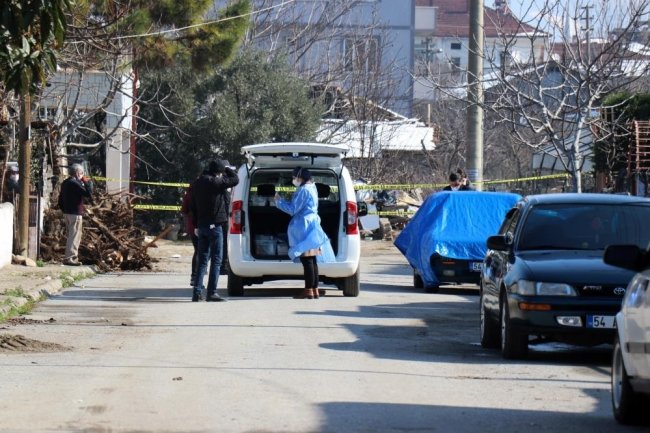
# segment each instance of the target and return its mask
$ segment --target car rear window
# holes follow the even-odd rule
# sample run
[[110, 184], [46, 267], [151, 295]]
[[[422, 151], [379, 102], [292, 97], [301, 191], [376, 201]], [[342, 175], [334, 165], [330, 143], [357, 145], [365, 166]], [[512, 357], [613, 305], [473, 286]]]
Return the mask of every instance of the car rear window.
[[[296, 188], [292, 185], [292, 169], [261, 169], [254, 172], [252, 175], [249, 187], [249, 204], [253, 206], [263, 206], [268, 203], [273, 206], [273, 192], [285, 193], [290, 193], [294, 192]], [[312, 180], [316, 185], [318, 192], [320, 203], [327, 202], [338, 203], [339, 197], [338, 178], [334, 172], [329, 170], [321, 170], [311, 169]]]
[[650, 242], [650, 205], [631, 204], [555, 204], [539, 205], [532, 208], [523, 222], [518, 241], [518, 250], [552, 249], [601, 250], [611, 244], [635, 244], [642, 248], [646, 248]]

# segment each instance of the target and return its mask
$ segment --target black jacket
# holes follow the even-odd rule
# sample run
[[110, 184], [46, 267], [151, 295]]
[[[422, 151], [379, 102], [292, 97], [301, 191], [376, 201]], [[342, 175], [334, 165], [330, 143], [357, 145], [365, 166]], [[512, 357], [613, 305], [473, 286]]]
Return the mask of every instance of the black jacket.
[[224, 175], [203, 174], [198, 179], [193, 182], [192, 187], [193, 192], [191, 206], [195, 227], [202, 228], [208, 227], [212, 224], [220, 224], [228, 221], [229, 205], [228, 195], [227, 189], [236, 186], [239, 181], [238, 177], [235, 171], [226, 167]]
[[64, 214], [83, 215], [84, 212], [83, 197], [89, 198], [92, 204], [92, 184], [89, 182], [83, 182], [75, 177], [69, 177], [62, 183], [59, 196], [58, 205]]
[[[465, 185], [460, 185], [458, 191], [469, 191], [472, 189]], [[452, 189], [450, 185], [448, 185], [443, 188], [443, 191], [452, 191]]]

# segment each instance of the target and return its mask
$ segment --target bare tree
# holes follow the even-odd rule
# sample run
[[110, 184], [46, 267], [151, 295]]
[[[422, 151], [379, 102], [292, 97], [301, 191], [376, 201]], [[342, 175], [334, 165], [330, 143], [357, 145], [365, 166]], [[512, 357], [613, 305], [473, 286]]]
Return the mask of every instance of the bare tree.
[[48, 137], [54, 172], [58, 175], [60, 170], [55, 157], [81, 152], [105, 154], [108, 150], [115, 152], [125, 159], [133, 157], [131, 143], [137, 139], [155, 145], [155, 139], [148, 135], [137, 137], [134, 124], [148, 121], [138, 115], [138, 106], [154, 104], [164, 111], [166, 96], [159, 93], [138, 96], [138, 73], [150, 68], [155, 69], [168, 68], [181, 63], [189, 65], [197, 72], [205, 72], [231, 59], [248, 24], [250, 8], [249, 0], [236, 0], [220, 11], [220, 15], [210, 22], [201, 17], [208, 4], [191, 0], [185, 0], [163, 4], [136, 4], [132, 2], [101, 2], [85, 0], [77, 3], [68, 18], [68, 30], [66, 42], [61, 54], [57, 73], [51, 75], [34, 100], [37, 114], [51, 126]]
[[[573, 3], [546, 0], [529, 3], [520, 24], [519, 31], [503, 31], [494, 46], [484, 48], [482, 55], [488, 72], [482, 79], [485, 95], [484, 109], [492, 115], [496, 124], [502, 125], [515, 142], [556, 158], [558, 164], [572, 177], [574, 191], [582, 191], [582, 175], [595, 140], [605, 139], [600, 113], [604, 109], [603, 100], [610, 93], [629, 88], [650, 72], [650, 57], [644, 53], [645, 47], [636, 40], [636, 29], [647, 20], [650, 1], [644, 0], [623, 3], [602, 1], [593, 6], [582, 0]], [[464, 98], [464, 89], [455, 83], [431, 82], [432, 86], [449, 97]], [[598, 128], [602, 133], [596, 137], [592, 132]], [[500, 26], [498, 19], [491, 25]], [[574, 29], [575, 37], [571, 35], [570, 29]], [[540, 56], [540, 45], [544, 55]]]
[[[324, 128], [319, 135], [319, 140], [359, 143], [353, 154], [358, 160], [350, 163], [355, 176], [379, 182], [384, 180], [394, 183], [398, 176], [414, 181], [414, 171], [400, 169], [399, 161], [413, 153], [391, 148], [386, 144], [395, 139], [400, 129], [415, 122], [388, 108], [398, 105], [411, 106], [411, 94], [403, 91], [400, 81], [404, 79], [405, 72], [389, 49], [395, 43], [394, 36], [387, 31], [379, 15], [378, 5], [373, 2], [354, 0], [326, 0], [315, 2], [291, 2], [277, 8], [272, 7], [281, 3], [277, 0], [260, 0], [255, 2], [257, 13], [248, 35], [247, 43], [267, 49], [270, 55], [285, 54], [299, 74], [312, 84], [315, 95], [321, 97], [324, 104]], [[414, 164], [423, 176], [430, 176], [430, 165]], [[422, 151], [416, 151], [418, 161], [422, 162]], [[433, 147], [427, 143], [426, 149]]]

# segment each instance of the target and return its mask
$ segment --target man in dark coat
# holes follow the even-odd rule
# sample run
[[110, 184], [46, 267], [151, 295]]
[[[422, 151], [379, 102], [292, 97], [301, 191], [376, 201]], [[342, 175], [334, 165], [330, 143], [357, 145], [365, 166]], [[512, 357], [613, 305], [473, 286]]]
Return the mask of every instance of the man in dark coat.
[[192, 299], [193, 303], [199, 301], [202, 297], [203, 280], [210, 261], [206, 301], [217, 302], [226, 300], [217, 294], [217, 284], [222, 260], [223, 248], [223, 223], [228, 222], [229, 212], [226, 196], [227, 189], [236, 186], [239, 181], [237, 174], [233, 169], [226, 167], [223, 161], [217, 160], [210, 163], [207, 172], [200, 176], [192, 185], [193, 194], [191, 204], [198, 240], [198, 250], [197, 255], [198, 259], [195, 282]]
[[450, 173], [449, 178], [449, 185], [444, 187], [442, 191], [466, 191], [471, 189], [467, 187], [467, 186], [461, 183], [461, 179], [459, 175], [456, 173]]
[[63, 212], [66, 221], [67, 235], [67, 240], [65, 254], [63, 264], [70, 266], [80, 266], [78, 255], [78, 251], [82, 235], [82, 217], [84, 213], [84, 205], [83, 201], [84, 197], [89, 198], [92, 204], [92, 183], [85, 175], [83, 167], [79, 164], [73, 164], [69, 170], [69, 177], [62, 183], [58, 203], [59, 207]]

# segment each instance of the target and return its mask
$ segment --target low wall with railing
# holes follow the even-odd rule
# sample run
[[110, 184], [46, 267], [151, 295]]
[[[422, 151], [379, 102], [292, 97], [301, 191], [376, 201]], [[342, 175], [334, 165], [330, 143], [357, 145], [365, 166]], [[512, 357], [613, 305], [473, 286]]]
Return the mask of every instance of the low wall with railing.
[[12, 259], [14, 228], [14, 206], [10, 203], [0, 203], [0, 269], [6, 265], [11, 263]]

